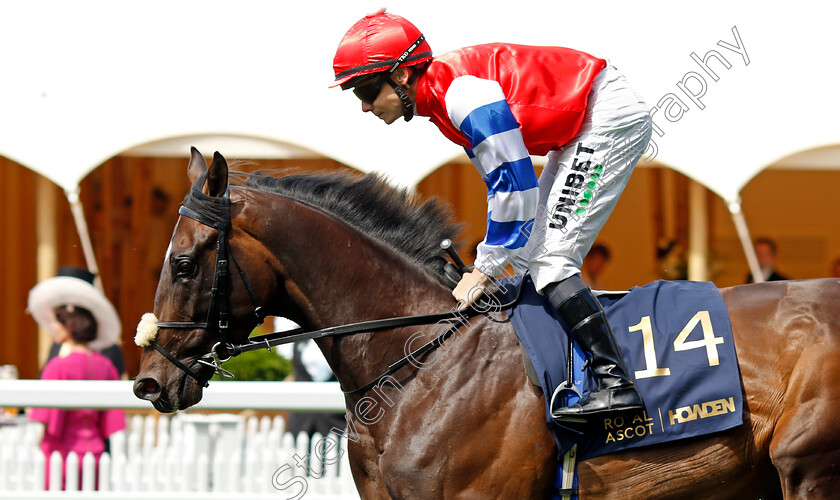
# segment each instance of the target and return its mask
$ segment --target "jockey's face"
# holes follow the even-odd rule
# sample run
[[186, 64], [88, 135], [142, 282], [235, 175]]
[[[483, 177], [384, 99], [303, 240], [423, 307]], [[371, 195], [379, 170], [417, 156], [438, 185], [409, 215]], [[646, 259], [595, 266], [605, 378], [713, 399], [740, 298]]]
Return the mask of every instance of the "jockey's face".
[[[362, 112], [372, 112], [387, 124], [391, 124], [404, 115], [403, 103], [392, 87], [388, 84], [383, 84], [380, 89], [376, 99], [371, 103], [362, 101]], [[390, 78], [398, 84], [404, 84], [408, 73], [404, 68], [398, 68]]]

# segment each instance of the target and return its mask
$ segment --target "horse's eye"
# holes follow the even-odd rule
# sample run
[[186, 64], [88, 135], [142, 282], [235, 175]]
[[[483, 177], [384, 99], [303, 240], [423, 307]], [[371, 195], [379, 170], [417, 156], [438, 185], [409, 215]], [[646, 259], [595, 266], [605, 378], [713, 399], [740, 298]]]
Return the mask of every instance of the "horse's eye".
[[178, 262], [176, 268], [179, 276], [186, 276], [191, 274], [195, 269], [195, 264], [189, 260], [185, 259]]

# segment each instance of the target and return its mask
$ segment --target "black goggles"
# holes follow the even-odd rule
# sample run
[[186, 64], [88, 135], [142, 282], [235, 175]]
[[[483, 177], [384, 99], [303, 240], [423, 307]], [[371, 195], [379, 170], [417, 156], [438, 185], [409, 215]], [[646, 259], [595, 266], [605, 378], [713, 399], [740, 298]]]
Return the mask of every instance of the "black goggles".
[[378, 96], [389, 75], [381, 75], [369, 81], [353, 87], [353, 93], [364, 103], [372, 104]]

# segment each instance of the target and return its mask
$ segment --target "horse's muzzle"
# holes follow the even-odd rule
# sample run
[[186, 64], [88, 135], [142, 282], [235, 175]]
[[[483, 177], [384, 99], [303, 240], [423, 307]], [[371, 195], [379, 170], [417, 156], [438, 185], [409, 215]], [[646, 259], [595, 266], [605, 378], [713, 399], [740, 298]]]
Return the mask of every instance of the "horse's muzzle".
[[153, 377], [146, 377], [141, 379], [136, 380], [133, 386], [133, 391], [136, 396], [141, 399], [147, 400], [154, 403], [161, 397], [161, 387], [158, 381]]

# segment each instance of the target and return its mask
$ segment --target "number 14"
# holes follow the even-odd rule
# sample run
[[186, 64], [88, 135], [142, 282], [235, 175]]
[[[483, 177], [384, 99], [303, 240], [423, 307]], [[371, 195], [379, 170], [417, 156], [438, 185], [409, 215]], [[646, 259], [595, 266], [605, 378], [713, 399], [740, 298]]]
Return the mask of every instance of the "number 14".
[[[674, 341], [674, 348], [676, 352], [705, 347], [708, 359], [709, 366], [719, 366], [719, 360], [717, 345], [724, 342], [723, 338], [714, 336], [709, 311], [704, 310], [696, 313], [685, 326]], [[646, 368], [635, 372], [635, 378], [638, 379], [670, 375], [670, 368], [658, 368], [650, 316], [644, 316], [638, 324], [629, 328], [629, 332], [642, 331], [643, 345]], [[704, 336], [702, 340], [687, 341], [687, 338], [699, 322]]]

